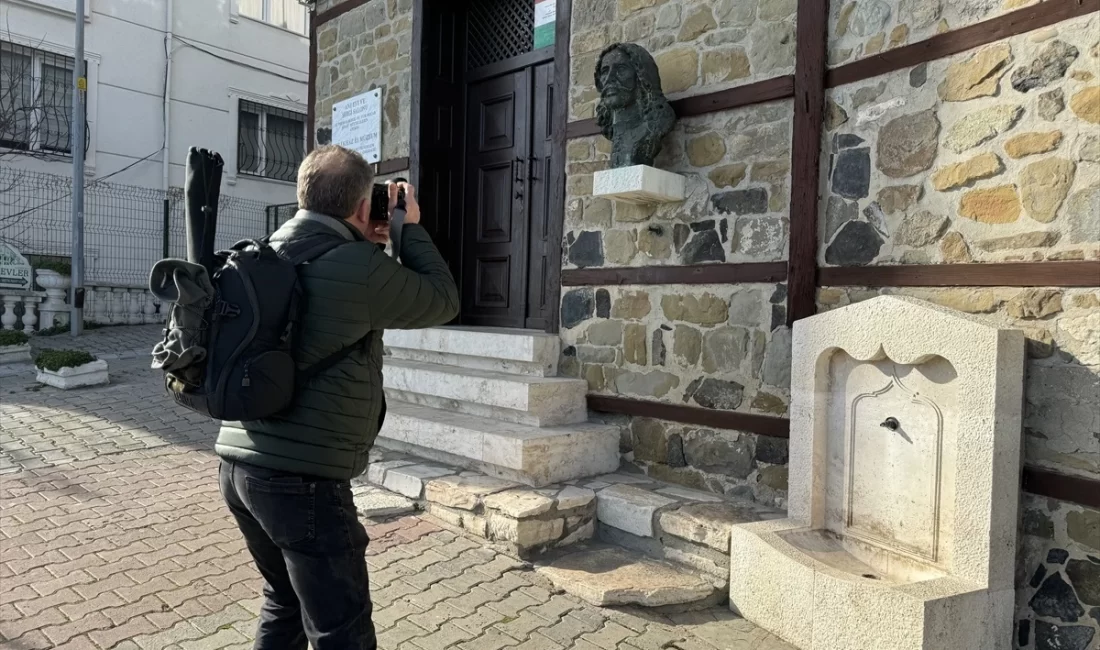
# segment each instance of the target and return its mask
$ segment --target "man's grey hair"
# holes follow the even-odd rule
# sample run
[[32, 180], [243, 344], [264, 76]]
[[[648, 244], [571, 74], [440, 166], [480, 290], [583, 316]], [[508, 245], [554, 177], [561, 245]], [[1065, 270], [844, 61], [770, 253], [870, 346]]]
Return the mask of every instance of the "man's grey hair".
[[362, 199], [369, 199], [374, 179], [374, 172], [370, 165], [359, 153], [339, 145], [327, 145], [316, 148], [304, 159], [299, 168], [297, 182], [298, 208], [342, 219], [352, 217]]

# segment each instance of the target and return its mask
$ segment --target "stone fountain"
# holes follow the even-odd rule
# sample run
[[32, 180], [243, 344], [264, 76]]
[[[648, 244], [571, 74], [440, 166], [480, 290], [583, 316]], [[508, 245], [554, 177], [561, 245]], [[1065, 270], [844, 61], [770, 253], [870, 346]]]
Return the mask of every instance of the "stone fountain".
[[1020, 465], [1024, 343], [1022, 332], [998, 328], [953, 310], [903, 297], [881, 297], [796, 322], [793, 343], [789, 503], [788, 518], [736, 526], [732, 530], [730, 600], [733, 610], [804, 650], [1010, 650]]

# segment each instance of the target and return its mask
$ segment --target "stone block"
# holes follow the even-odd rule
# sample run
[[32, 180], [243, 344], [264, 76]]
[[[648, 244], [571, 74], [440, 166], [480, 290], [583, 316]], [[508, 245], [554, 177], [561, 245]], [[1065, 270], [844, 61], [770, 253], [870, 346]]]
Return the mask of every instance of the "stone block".
[[554, 499], [531, 490], [511, 490], [506, 492], [490, 495], [483, 499], [484, 504], [487, 509], [498, 511], [509, 518], [520, 519], [532, 518], [547, 512], [554, 506]]
[[594, 178], [593, 195], [607, 198], [626, 203], [637, 204], [668, 203], [683, 201], [685, 197], [685, 178], [681, 175], [644, 165], [613, 169], [596, 172]]
[[28, 343], [23, 345], [16, 345], [0, 346], [0, 364], [21, 363], [26, 363], [31, 361], [31, 348]]
[[410, 465], [386, 470], [383, 486], [387, 489], [405, 496], [411, 499], [421, 499], [425, 480], [451, 475], [455, 473], [452, 469], [426, 465]]
[[615, 470], [618, 466], [618, 432], [612, 427], [589, 423], [549, 428], [537, 428], [391, 400], [386, 425], [379, 437], [379, 444], [490, 474], [498, 478], [534, 486], [541, 486]]
[[674, 565], [646, 558], [638, 554], [617, 548], [599, 548], [572, 553], [537, 569], [559, 588], [593, 605], [601, 607], [631, 605], [654, 607], [692, 603], [708, 599], [716, 590], [715, 586], [704, 578]]
[[383, 485], [386, 473], [390, 469], [403, 467], [415, 464], [411, 461], [399, 460], [394, 460], [390, 461], [373, 462], [368, 466], [367, 477], [368, 482], [375, 485]]
[[415, 503], [409, 498], [371, 486], [353, 489], [354, 502], [360, 517], [383, 517], [412, 512], [416, 509]]
[[100, 385], [109, 383], [108, 366], [106, 360], [97, 360], [78, 367], [68, 367], [53, 371], [38, 368], [36, 380], [40, 383], [64, 390]]
[[477, 507], [484, 497], [505, 490], [516, 487], [515, 483], [487, 476], [476, 475], [472, 476], [453, 476], [430, 480], [425, 487], [424, 499], [432, 503], [437, 503], [446, 507], [472, 511]]
[[753, 503], [745, 502], [741, 503], [721, 502], [692, 504], [660, 513], [658, 517], [659, 526], [662, 532], [691, 542], [698, 543], [720, 552], [729, 553], [730, 530], [734, 525], [783, 517], [781, 512]]
[[440, 327], [417, 330], [386, 330], [383, 341], [393, 358], [454, 365], [485, 370], [549, 377], [555, 376], [560, 350], [560, 340], [557, 336], [531, 331], [465, 327]]
[[446, 405], [455, 410], [537, 427], [580, 423], [587, 419], [585, 400], [587, 385], [585, 381], [564, 378], [528, 376], [401, 359], [388, 359], [383, 383], [385, 388], [399, 393], [423, 397], [435, 404]]
[[621, 484], [605, 488], [597, 493], [597, 514], [599, 522], [642, 537], [654, 537], [654, 516], [658, 510], [676, 504], [676, 500], [634, 486]]
[[514, 543], [522, 550], [526, 550], [555, 541], [560, 538], [564, 530], [564, 519], [542, 520], [518, 520], [496, 512], [489, 513], [487, 524], [488, 538], [492, 540], [503, 541]]

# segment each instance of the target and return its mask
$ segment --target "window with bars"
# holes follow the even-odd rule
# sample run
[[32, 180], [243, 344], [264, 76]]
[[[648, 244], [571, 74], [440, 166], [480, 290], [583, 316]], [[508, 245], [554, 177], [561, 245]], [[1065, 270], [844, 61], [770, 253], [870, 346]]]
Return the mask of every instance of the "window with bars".
[[307, 8], [297, 0], [239, 0], [239, 14], [283, 28], [303, 35], [307, 34]]
[[70, 125], [71, 121], [75, 60], [70, 57], [0, 40], [0, 146], [24, 151], [63, 154], [71, 153]]
[[305, 132], [306, 114], [267, 106], [241, 99], [239, 107], [238, 126], [238, 173], [291, 182], [296, 180], [298, 168], [305, 155]]

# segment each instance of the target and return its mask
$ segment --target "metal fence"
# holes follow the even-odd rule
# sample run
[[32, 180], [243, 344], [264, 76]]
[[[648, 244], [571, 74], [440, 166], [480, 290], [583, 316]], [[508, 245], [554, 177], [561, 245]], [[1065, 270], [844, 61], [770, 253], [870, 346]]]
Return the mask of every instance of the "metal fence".
[[[85, 283], [132, 288], [146, 286], [151, 266], [165, 255], [165, 193], [161, 190], [115, 183], [90, 181], [85, 188]], [[71, 178], [0, 166], [0, 240], [12, 245], [26, 256], [71, 258]], [[293, 215], [293, 206], [273, 205], [223, 194], [220, 199], [216, 246], [223, 249], [242, 239], [264, 237]], [[168, 191], [167, 256], [186, 257], [183, 192], [179, 187]]]

